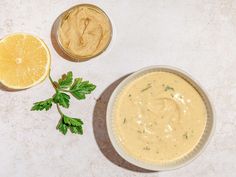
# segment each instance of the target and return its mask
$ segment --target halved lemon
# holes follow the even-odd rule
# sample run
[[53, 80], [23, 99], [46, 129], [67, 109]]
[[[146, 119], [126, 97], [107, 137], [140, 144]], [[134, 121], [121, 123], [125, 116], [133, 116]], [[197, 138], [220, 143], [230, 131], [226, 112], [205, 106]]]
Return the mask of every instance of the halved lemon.
[[39, 38], [29, 34], [19, 33], [13, 34], [7, 36], [0, 41], [0, 82], [7, 87], [11, 89], [24, 89], [32, 87], [41, 82], [46, 78], [48, 74], [50, 69], [51, 59], [49, 50], [44, 42]]

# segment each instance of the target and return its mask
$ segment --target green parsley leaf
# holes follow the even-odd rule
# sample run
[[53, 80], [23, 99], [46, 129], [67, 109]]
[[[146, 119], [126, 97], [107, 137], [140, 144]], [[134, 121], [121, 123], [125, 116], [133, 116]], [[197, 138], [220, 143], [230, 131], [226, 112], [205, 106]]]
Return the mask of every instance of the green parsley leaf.
[[63, 89], [68, 88], [70, 87], [73, 81], [73, 74], [71, 71], [66, 74], [63, 74], [61, 78], [59, 79], [58, 83], [59, 87]]
[[70, 96], [64, 93], [57, 91], [55, 95], [53, 97], [53, 102], [56, 103], [57, 103], [65, 108], [69, 108], [69, 102]]
[[66, 124], [73, 126], [82, 126], [83, 124], [83, 123], [80, 119], [74, 118], [69, 117], [65, 115], [63, 115], [63, 119]]
[[42, 101], [34, 103], [34, 105], [31, 109], [31, 111], [40, 111], [44, 110], [48, 111], [52, 106], [52, 101], [53, 101], [51, 97], [50, 99], [49, 99]]
[[83, 123], [80, 119], [74, 118], [69, 117], [65, 115], [62, 115], [62, 116], [58, 124], [57, 129], [62, 133], [65, 135], [66, 134], [68, 129], [72, 132], [71, 133], [77, 134], [81, 134], [82, 136], [83, 132], [83, 126], [82, 128]]
[[63, 123], [63, 120], [62, 117], [58, 123], [57, 127], [55, 128], [57, 129], [63, 134], [65, 135], [66, 134], [68, 129], [67, 125]]
[[76, 78], [74, 81], [74, 82], [70, 89], [70, 93], [76, 98], [80, 100], [83, 99], [87, 98], [86, 97], [86, 96], [84, 95], [89, 94], [96, 88], [96, 86], [88, 81], [83, 81], [82, 78]]
[[83, 134], [83, 123], [80, 119], [67, 116], [63, 113], [60, 107], [61, 106], [65, 108], [69, 108], [70, 104], [70, 96], [67, 94], [71, 94], [76, 98], [80, 100], [85, 98], [87, 93], [88, 94], [89, 94], [97, 87], [88, 81], [83, 81], [82, 78], [75, 78], [73, 83], [73, 74], [71, 71], [66, 74], [63, 74], [61, 78], [57, 82], [53, 80], [49, 73], [49, 79], [56, 93], [50, 98], [44, 101], [36, 102], [31, 109], [33, 111], [49, 110], [52, 106], [52, 104], [56, 104], [57, 109], [61, 117], [57, 125], [56, 129], [58, 129], [63, 135], [67, 134], [68, 130], [75, 134]]

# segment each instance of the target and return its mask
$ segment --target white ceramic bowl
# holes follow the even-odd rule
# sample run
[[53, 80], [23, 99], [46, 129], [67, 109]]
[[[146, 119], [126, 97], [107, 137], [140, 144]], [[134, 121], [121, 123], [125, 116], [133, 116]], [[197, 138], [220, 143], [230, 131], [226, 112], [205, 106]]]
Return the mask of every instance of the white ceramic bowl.
[[[122, 157], [127, 161], [139, 167], [151, 170], [157, 171], [170, 170], [178, 168], [184, 166], [200, 155], [205, 148], [209, 141], [214, 131], [215, 124], [213, 108], [208, 96], [204, 90], [200, 86], [197, 82], [193, 80], [191, 76], [183, 71], [179, 69], [173, 67], [165, 66], [152, 66], [140, 70], [130, 75], [121, 82], [114, 91], [110, 98], [107, 109], [106, 117], [108, 134], [112, 144], [115, 149], [119, 154]], [[113, 116], [114, 104], [119, 94], [125, 86], [137, 78], [143, 75], [155, 71], [164, 71], [172, 73], [177, 75], [183, 78], [187, 81], [198, 91], [204, 102], [206, 106], [207, 112], [207, 118], [206, 127], [202, 136], [199, 142], [193, 150], [189, 153], [183, 157], [178, 160], [169, 163], [159, 164], [151, 164], [146, 162], [140, 161], [127, 154], [120, 145], [118, 141], [117, 143], [115, 132], [113, 131], [114, 125], [113, 120]]]

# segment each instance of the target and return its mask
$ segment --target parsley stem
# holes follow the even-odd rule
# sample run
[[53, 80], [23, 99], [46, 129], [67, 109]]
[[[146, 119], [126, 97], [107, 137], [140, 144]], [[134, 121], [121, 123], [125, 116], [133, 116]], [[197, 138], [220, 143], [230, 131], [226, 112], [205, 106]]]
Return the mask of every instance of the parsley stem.
[[60, 108], [59, 104], [56, 104], [58, 112], [59, 112], [62, 117], [64, 115]]
[[72, 92], [69, 90], [61, 89], [57, 89], [60, 91], [65, 92]]
[[57, 88], [53, 80], [52, 79], [50, 73], [49, 75], [49, 79], [55, 90], [57, 89]]
[[62, 88], [57, 88], [50, 74], [49, 75], [49, 79], [55, 90], [58, 90], [64, 92], [72, 92], [70, 90], [60, 89]]

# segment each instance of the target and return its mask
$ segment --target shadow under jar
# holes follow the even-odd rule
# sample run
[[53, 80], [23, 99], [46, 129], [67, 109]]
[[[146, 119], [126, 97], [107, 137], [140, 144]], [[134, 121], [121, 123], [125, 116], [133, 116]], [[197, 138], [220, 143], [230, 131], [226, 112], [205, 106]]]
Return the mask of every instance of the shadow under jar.
[[81, 4], [75, 6], [71, 8], [66, 11], [59, 17], [58, 22], [56, 29], [56, 40], [59, 46], [64, 53], [75, 61], [85, 61], [94, 57], [102, 53], [108, 46], [111, 40], [112, 36], [112, 26], [110, 21], [108, 17], [105, 12], [98, 7], [94, 5], [88, 4]]

